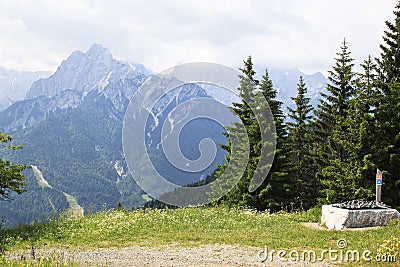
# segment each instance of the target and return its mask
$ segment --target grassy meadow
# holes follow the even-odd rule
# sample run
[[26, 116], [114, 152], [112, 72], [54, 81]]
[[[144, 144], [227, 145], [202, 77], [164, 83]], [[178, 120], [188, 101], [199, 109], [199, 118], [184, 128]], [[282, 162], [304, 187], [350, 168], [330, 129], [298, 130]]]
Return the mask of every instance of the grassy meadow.
[[[79, 218], [70, 218], [62, 216], [47, 223], [36, 223], [29, 225], [22, 225], [16, 228], [0, 230], [0, 244], [6, 252], [29, 249], [32, 244], [36, 249], [45, 248], [52, 248], [88, 250], [96, 248], [125, 247], [135, 245], [147, 247], [161, 247], [170, 244], [180, 246], [201, 246], [207, 244], [220, 244], [239, 245], [245, 247], [279, 249], [291, 250], [295, 249], [300, 251], [312, 249], [318, 251], [329, 248], [338, 249], [337, 241], [343, 239], [347, 241], [347, 249], [363, 251], [367, 249], [373, 252], [371, 259], [378, 253], [384, 253], [391, 250], [398, 254], [400, 247], [400, 242], [396, 238], [400, 232], [400, 221], [392, 221], [388, 226], [359, 231], [335, 231], [319, 229], [306, 226], [305, 223], [318, 222], [320, 218], [320, 209], [313, 209], [307, 212], [283, 213], [272, 214], [256, 212], [252, 210], [243, 210], [223, 208], [182, 208], [173, 210], [139, 210], [133, 211], [115, 210], [94, 214]], [[3, 266], [20, 266], [13, 263], [3, 259]]]

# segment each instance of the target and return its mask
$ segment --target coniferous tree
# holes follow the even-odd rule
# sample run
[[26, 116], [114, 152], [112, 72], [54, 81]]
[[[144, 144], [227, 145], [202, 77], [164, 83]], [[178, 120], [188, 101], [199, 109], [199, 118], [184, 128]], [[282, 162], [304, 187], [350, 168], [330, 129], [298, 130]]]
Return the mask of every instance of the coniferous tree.
[[[275, 157], [269, 172], [263, 184], [256, 192], [256, 200], [255, 207], [261, 210], [268, 209], [272, 211], [278, 211], [282, 209], [288, 209], [292, 207], [296, 208], [298, 203], [294, 203], [294, 199], [296, 195], [295, 190], [296, 186], [289, 172], [290, 168], [290, 154], [287, 140], [288, 138], [286, 125], [284, 124], [285, 116], [282, 110], [282, 103], [276, 99], [277, 93], [269, 76], [267, 68], [259, 85], [259, 89], [268, 103], [273, 116], [276, 132], [276, 144]], [[262, 144], [262, 145], [268, 149], [268, 144]]]
[[[288, 175], [290, 157], [287, 145], [287, 135], [286, 126], [284, 122], [285, 117], [281, 109], [282, 103], [276, 99], [277, 91], [274, 89], [267, 70], [263, 76], [261, 83], [254, 78], [255, 73], [253, 69], [253, 65], [250, 56], [244, 63], [244, 68], [240, 69], [243, 75], [240, 76], [239, 95], [242, 99], [242, 103], [234, 103], [231, 109], [234, 114], [238, 115], [244, 126], [247, 132], [250, 150], [249, 153], [249, 159], [246, 170], [237, 184], [223, 197], [217, 202], [225, 205], [232, 206], [250, 207], [260, 210], [268, 209], [272, 211], [277, 211], [294, 204], [294, 189], [296, 186], [290, 179]], [[265, 131], [270, 133], [272, 128], [276, 130], [276, 134], [275, 138], [277, 139], [275, 158], [271, 166], [261, 166], [261, 168], [270, 168], [269, 173], [257, 190], [251, 191], [251, 182], [258, 165], [260, 157], [271, 152], [271, 140], [262, 140], [261, 135], [261, 131]], [[237, 135], [240, 131], [238, 125], [236, 123], [231, 127], [226, 127], [228, 139], [228, 146], [222, 147], [229, 152], [225, 164], [221, 165], [216, 173], [217, 178], [221, 176], [226, 169], [228, 165], [232, 163], [232, 147], [235, 142], [243, 142], [242, 138], [238, 138]], [[266, 129], [261, 129], [254, 113], [246, 101], [253, 101], [253, 108], [263, 109], [267, 112], [271, 111], [273, 118], [270, 122], [266, 123]], [[217, 180], [214, 187], [215, 192], [224, 188], [224, 181]], [[264, 106], [268, 102], [269, 108]]]
[[378, 68], [380, 76], [380, 86], [386, 95], [390, 90], [390, 83], [394, 81], [400, 82], [400, 17], [400, 0], [394, 11], [395, 19], [394, 23], [390, 21], [385, 22], [387, 29], [384, 33], [383, 38], [384, 44], [379, 45], [382, 51], [380, 56], [377, 60], [378, 64]]
[[[244, 63], [244, 67], [239, 70], [243, 73], [239, 77], [239, 95], [243, 100], [239, 103], [233, 103], [231, 109], [232, 112], [239, 117], [246, 130], [248, 138], [248, 144], [250, 149], [249, 154], [249, 160], [245, 171], [238, 183], [222, 198], [217, 202], [230, 206], [252, 206], [253, 198], [249, 191], [250, 182], [254, 172], [256, 163], [254, 159], [258, 156], [254, 150], [256, 142], [260, 139], [260, 133], [257, 121], [249, 105], [244, 99], [248, 101], [255, 101], [255, 92], [258, 81], [254, 78], [255, 72], [253, 69], [252, 57], [250, 55]], [[234, 126], [225, 126], [227, 133], [224, 134], [228, 137], [228, 146], [222, 146], [228, 153], [225, 164], [221, 165], [216, 173], [217, 178], [221, 176], [226, 170], [227, 165], [235, 161], [231, 161], [232, 151], [231, 151], [233, 143], [239, 144], [241, 143], [244, 145], [245, 141], [237, 122], [232, 124]], [[218, 190], [224, 189], [224, 181], [218, 181], [213, 188], [214, 191], [218, 192]], [[240, 149], [240, 145], [239, 146], [235, 149]]]
[[[26, 183], [26, 181], [22, 173], [23, 170], [27, 168], [25, 165], [15, 164], [9, 160], [0, 159], [0, 199], [9, 199], [11, 192], [15, 192], [20, 194], [26, 191], [23, 188]], [[0, 149], [4, 149], [13, 150], [22, 148], [22, 146], [16, 146], [8, 145], [6, 144], [12, 141], [12, 137], [9, 135], [0, 132]]]
[[384, 33], [383, 39], [385, 43], [380, 46], [382, 51], [378, 61], [379, 82], [378, 83], [379, 88], [382, 92], [382, 96], [376, 109], [375, 114], [375, 118], [377, 123], [376, 130], [376, 139], [374, 157], [377, 167], [383, 170], [384, 182], [382, 189], [383, 200], [389, 204], [400, 207], [400, 103], [400, 9], [400, 1], [396, 6], [394, 12], [395, 18], [394, 22], [386, 21], [387, 30]]
[[347, 118], [345, 122], [349, 134], [343, 136], [342, 143], [348, 153], [348, 160], [350, 167], [347, 175], [355, 179], [355, 190], [354, 198], [361, 199], [371, 199], [374, 195], [374, 191], [375, 171], [376, 167], [373, 156], [374, 150], [374, 145], [376, 137], [376, 122], [374, 112], [381, 96], [381, 94], [377, 87], [377, 80], [376, 65], [370, 57], [361, 65], [363, 72], [357, 75], [355, 97], [351, 99]]
[[311, 127], [310, 122], [311, 122], [313, 106], [310, 103], [310, 98], [306, 97], [307, 89], [302, 76], [301, 75], [297, 88], [297, 96], [291, 98], [295, 104], [295, 109], [288, 107], [289, 112], [288, 116], [290, 120], [287, 122], [289, 138], [288, 141], [290, 149], [292, 153], [292, 172], [297, 188], [299, 188], [297, 196], [298, 199], [304, 208], [310, 208], [316, 204], [317, 192], [317, 185], [314, 176], [314, 171], [311, 167], [310, 152], [311, 139], [310, 141]]
[[322, 93], [322, 98], [316, 112], [316, 119], [314, 124], [315, 130], [314, 132], [316, 145], [313, 149], [314, 162], [319, 166], [315, 177], [320, 181], [323, 187], [322, 192], [324, 199], [321, 201], [330, 203], [340, 201], [344, 201], [353, 198], [356, 187], [355, 179], [349, 175], [351, 167], [348, 161], [348, 151], [346, 151], [343, 141], [343, 137], [348, 134], [348, 129], [346, 125], [350, 103], [350, 99], [354, 97], [355, 92], [354, 83], [353, 61], [348, 50], [347, 42], [344, 40], [331, 71], [329, 71], [329, 82], [326, 88], [329, 94]]

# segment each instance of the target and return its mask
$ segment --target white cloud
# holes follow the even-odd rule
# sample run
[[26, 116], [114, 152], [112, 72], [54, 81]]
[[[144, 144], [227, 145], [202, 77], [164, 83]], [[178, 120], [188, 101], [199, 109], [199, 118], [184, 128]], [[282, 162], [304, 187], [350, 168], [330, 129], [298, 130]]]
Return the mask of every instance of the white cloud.
[[17, 0], [0, 3], [0, 66], [26, 70], [53, 70], [74, 50], [87, 50], [92, 43], [103, 43], [118, 58], [141, 63], [154, 70], [159, 71], [181, 62], [200, 61], [211, 61], [236, 67], [250, 54], [258, 64], [270, 67], [292, 68], [296, 67], [309, 72], [320, 70], [324, 72], [329, 69], [342, 40], [346, 37], [354, 57], [360, 62], [369, 54], [378, 55], [382, 33], [385, 28], [384, 21], [393, 18], [392, 12], [397, 0], [368, 1], [356, 0], [294, 0], [268, 1], [256, 0], [248, 1], [232, 0], [214, 1], [210, 0], [130, 1], [87, 1], [81, 0], [59, 1], [41, 0], [35, 1]]

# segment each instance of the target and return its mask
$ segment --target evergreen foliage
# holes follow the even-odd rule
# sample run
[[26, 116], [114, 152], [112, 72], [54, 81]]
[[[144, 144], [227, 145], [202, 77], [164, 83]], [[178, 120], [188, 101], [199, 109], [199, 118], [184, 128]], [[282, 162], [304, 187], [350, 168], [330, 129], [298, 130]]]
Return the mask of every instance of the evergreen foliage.
[[[295, 190], [297, 187], [290, 172], [290, 153], [287, 140], [288, 138], [287, 129], [284, 122], [285, 118], [285, 115], [282, 110], [282, 102], [276, 99], [277, 95], [277, 91], [274, 87], [269, 75], [267, 68], [258, 87], [269, 106], [271, 112], [274, 118], [274, 122], [276, 134], [276, 145], [274, 161], [264, 182], [255, 192], [257, 196], [257, 201], [254, 206], [256, 208], [262, 210], [267, 209], [271, 211], [279, 211], [279, 210], [292, 208], [296, 205], [294, 202]], [[267, 144], [263, 143], [263, 145], [260, 140], [257, 143], [258, 147], [262, 147], [268, 149], [271, 147]], [[266, 108], [260, 104], [261, 108], [267, 109]], [[262, 153], [268, 153], [266, 150]]]
[[363, 72], [358, 74], [356, 81], [356, 88], [355, 97], [351, 99], [348, 113], [348, 117], [345, 121], [345, 125], [347, 129], [348, 133], [342, 137], [342, 143], [348, 153], [348, 161], [351, 167], [347, 175], [354, 177], [354, 186], [355, 190], [353, 198], [360, 199], [369, 199], [374, 198], [374, 186], [376, 166], [374, 152], [374, 140], [376, 136], [376, 130], [375, 116], [374, 112], [381, 96], [376, 82], [377, 77], [376, 66], [370, 56], [361, 65]]
[[[11, 192], [15, 192], [19, 194], [25, 192], [24, 187], [26, 183], [25, 178], [21, 172], [28, 167], [25, 165], [12, 163], [10, 160], [0, 158], [0, 199], [6, 199], [10, 198]], [[0, 151], [1, 155], [6, 152], [3, 150], [15, 150], [20, 149], [23, 147], [22, 145], [16, 146], [8, 144], [12, 141], [12, 136], [0, 132], [0, 149], [4, 151]]]
[[[254, 197], [249, 192], [250, 181], [254, 173], [255, 167], [258, 162], [255, 147], [256, 143], [260, 138], [260, 133], [257, 121], [253, 112], [248, 104], [243, 99], [247, 99], [251, 101], [255, 101], [255, 92], [258, 81], [254, 78], [255, 72], [253, 69], [252, 57], [250, 55], [244, 63], [244, 67], [239, 70], [243, 73], [239, 77], [239, 95], [242, 99], [242, 103], [233, 103], [231, 110], [234, 114], [238, 116], [246, 130], [248, 139], [248, 143], [240, 126], [239, 128], [239, 123], [234, 122], [232, 126], [225, 126], [226, 131], [225, 135], [228, 136], [228, 146], [222, 146], [228, 153], [226, 159], [226, 163], [221, 166], [219, 170], [215, 173], [216, 177], [220, 177], [231, 160], [232, 145], [233, 143], [246, 145], [247, 142], [250, 148], [249, 155], [249, 160], [246, 169], [238, 183], [221, 199], [218, 202], [222, 203], [229, 206], [251, 206], [254, 201]], [[218, 181], [213, 189], [214, 193], [225, 189], [227, 181]], [[234, 179], [234, 177], [228, 177], [228, 179]], [[238, 147], [238, 149], [246, 149]], [[231, 162], [235, 162], [233, 158]]]
[[306, 97], [307, 91], [306, 85], [302, 76], [301, 75], [297, 89], [297, 96], [292, 98], [295, 104], [295, 108], [288, 107], [289, 112], [288, 116], [290, 120], [287, 122], [289, 137], [288, 142], [292, 155], [291, 159], [293, 163], [292, 167], [295, 183], [301, 190], [298, 191], [297, 198], [305, 208], [310, 208], [316, 204], [316, 198], [318, 194], [317, 189], [317, 184], [314, 178], [315, 176], [315, 172], [311, 165], [311, 157], [310, 153], [311, 149], [311, 121], [313, 108], [310, 102], [310, 98]]
[[351, 162], [349, 162], [349, 151], [346, 150], [343, 137], [349, 134], [349, 132], [346, 121], [347, 120], [350, 106], [350, 101], [355, 95], [355, 74], [353, 71], [353, 60], [346, 41], [344, 40], [331, 71], [329, 71], [329, 81], [327, 88], [328, 94], [322, 93], [315, 120], [315, 152], [317, 167], [316, 178], [322, 183], [322, 196], [321, 201], [329, 203], [336, 202], [341, 202], [353, 198], [356, 184], [355, 179], [351, 174], [352, 168]]
[[383, 170], [384, 181], [382, 194], [384, 200], [393, 205], [399, 207], [400, 205], [400, 1], [396, 6], [394, 12], [395, 18], [394, 22], [386, 21], [387, 30], [384, 33], [383, 39], [384, 43], [380, 47], [382, 51], [380, 57], [377, 59], [378, 65], [377, 69], [379, 74], [378, 87], [383, 95], [379, 98], [379, 102], [375, 110], [376, 128], [374, 151], [374, 158], [378, 167]]
[[[217, 202], [229, 206], [250, 207], [262, 210], [268, 209], [272, 211], [277, 211], [294, 204], [290, 196], [293, 192], [294, 184], [288, 179], [289, 161], [289, 157], [288, 148], [286, 143], [287, 135], [286, 126], [284, 122], [285, 117], [281, 109], [282, 103], [276, 99], [277, 93], [273, 86], [267, 70], [263, 76], [261, 82], [254, 78], [255, 74], [251, 57], [244, 61], [244, 67], [239, 70], [243, 73], [240, 76], [239, 95], [242, 99], [242, 103], [233, 103], [231, 108], [232, 112], [240, 118], [247, 132], [248, 138], [248, 143], [250, 148], [249, 159], [246, 170], [239, 181], [230, 192]], [[260, 157], [263, 153], [271, 153], [271, 151], [261, 151], [272, 147], [269, 143], [263, 144], [261, 138], [261, 130], [266, 131], [271, 130], [270, 126], [265, 129], [261, 129], [255, 115], [249, 105], [246, 101], [253, 101], [260, 110], [268, 108], [262, 105], [266, 100], [271, 108], [265, 111], [273, 113], [276, 132], [277, 144], [276, 146], [275, 159], [270, 168], [269, 174], [265, 177], [264, 181], [257, 190], [251, 192], [251, 181], [259, 163]], [[229, 145], [223, 147], [229, 153], [225, 164], [221, 166], [215, 174], [219, 178], [225, 170], [230, 161], [230, 154], [232, 150], [232, 142], [239, 143], [243, 142], [241, 130], [236, 122], [231, 126], [227, 126], [225, 135], [229, 136]], [[214, 186], [214, 191], [221, 190], [223, 187]], [[260, 93], [265, 98], [260, 100]], [[222, 181], [216, 184], [221, 185]]]

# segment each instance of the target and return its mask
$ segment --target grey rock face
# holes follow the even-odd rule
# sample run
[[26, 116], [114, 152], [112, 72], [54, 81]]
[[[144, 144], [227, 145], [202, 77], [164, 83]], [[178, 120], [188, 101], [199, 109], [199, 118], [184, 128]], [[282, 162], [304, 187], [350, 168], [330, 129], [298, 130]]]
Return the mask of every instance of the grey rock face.
[[21, 101], [16, 103], [0, 113], [1, 118], [0, 123], [0, 129], [8, 133], [12, 133], [18, 131], [18, 130], [27, 128], [47, 118], [51, 115], [57, 113], [70, 109], [75, 108], [81, 104], [83, 100], [82, 93], [77, 91], [67, 90], [59, 94], [50, 98], [43, 96], [35, 97], [37, 98]]
[[34, 72], [24, 71], [8, 70], [0, 66], [0, 110], [4, 110], [9, 106], [17, 101], [23, 100], [26, 94], [32, 85], [36, 80], [50, 76], [52, 74], [49, 72], [42, 72], [44, 71]]
[[[110, 115], [121, 119], [129, 100], [138, 87], [143, 83], [150, 71], [140, 64], [131, 64], [116, 60], [106, 48], [94, 43], [86, 53], [79, 51], [75, 51], [60, 65], [55, 73], [48, 78], [40, 79], [33, 83], [29, 91], [25, 100], [15, 103], [0, 113], [0, 126], [2, 130], [11, 133], [24, 129], [46, 119], [53, 114], [70, 109], [76, 108], [85, 102], [86, 96], [91, 95], [86, 101], [100, 101], [106, 99], [108, 107], [110, 105]], [[0, 111], [1, 109], [1, 98], [0, 100]]]
[[134, 65], [115, 60], [108, 49], [98, 44], [93, 44], [86, 53], [79, 51], [75, 51], [65, 60], [61, 64], [53, 75], [46, 79], [40, 79], [33, 84], [26, 96], [27, 100], [28, 99], [43, 95], [47, 97], [51, 97], [65, 90], [74, 90], [86, 93], [97, 87], [102, 88], [106, 87], [110, 81], [115, 80], [117, 77], [121, 79], [124, 76], [131, 75], [147, 74], [149, 71], [145, 69], [143, 65], [137, 64]]

